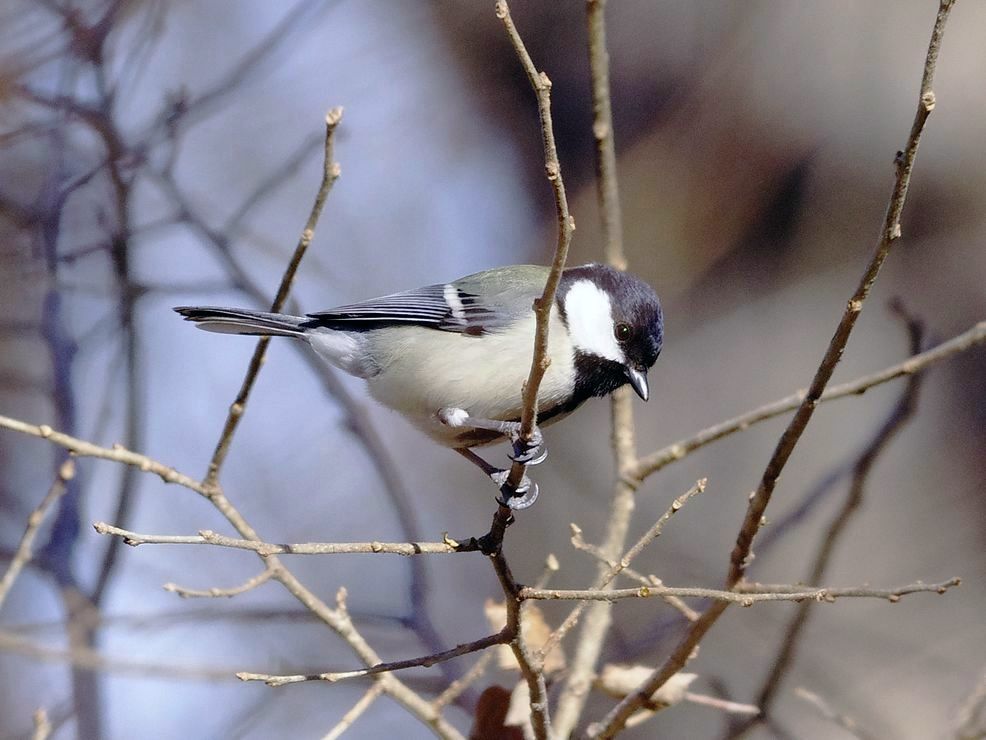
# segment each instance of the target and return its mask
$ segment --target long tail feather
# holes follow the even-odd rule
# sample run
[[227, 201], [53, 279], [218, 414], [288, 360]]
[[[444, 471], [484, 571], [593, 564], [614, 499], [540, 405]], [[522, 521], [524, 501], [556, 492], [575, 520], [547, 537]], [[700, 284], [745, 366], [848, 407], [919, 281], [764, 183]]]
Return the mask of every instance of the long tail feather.
[[193, 322], [202, 329], [219, 333], [261, 336], [278, 336], [301, 337], [306, 332], [303, 324], [309, 320], [288, 315], [255, 311], [244, 309], [204, 306], [183, 306], [173, 309], [187, 320]]

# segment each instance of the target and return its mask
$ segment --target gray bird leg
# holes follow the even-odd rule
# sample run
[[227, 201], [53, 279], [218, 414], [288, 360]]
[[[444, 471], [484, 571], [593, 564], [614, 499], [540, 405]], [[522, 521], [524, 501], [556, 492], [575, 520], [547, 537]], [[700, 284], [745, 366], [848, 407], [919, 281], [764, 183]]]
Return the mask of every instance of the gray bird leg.
[[521, 422], [488, 419], [471, 416], [465, 410], [458, 408], [443, 408], [437, 414], [437, 418], [444, 424], [451, 427], [465, 427], [493, 431], [505, 436], [510, 440], [513, 448], [512, 452], [509, 456], [512, 460], [528, 465], [536, 465], [546, 460], [547, 452], [540, 429], [535, 426], [531, 440], [523, 440], [520, 436]]
[[506, 485], [509, 471], [495, 467], [468, 448], [453, 448], [458, 453], [478, 467], [500, 488], [501, 495], [496, 498], [498, 502], [514, 510], [526, 509], [533, 504], [539, 493], [538, 485], [525, 474], [517, 489], [507, 489]]

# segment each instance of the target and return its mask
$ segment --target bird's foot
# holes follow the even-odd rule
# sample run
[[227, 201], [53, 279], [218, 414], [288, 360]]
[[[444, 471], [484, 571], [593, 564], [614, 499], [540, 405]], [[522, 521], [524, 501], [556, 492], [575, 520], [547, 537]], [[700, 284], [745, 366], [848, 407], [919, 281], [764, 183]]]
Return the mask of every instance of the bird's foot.
[[496, 497], [497, 502], [513, 510], [522, 510], [532, 506], [539, 494], [538, 485], [525, 474], [515, 489], [508, 484], [509, 470], [500, 470], [490, 474], [490, 477], [500, 490], [500, 495]]
[[517, 429], [507, 434], [512, 446], [512, 453], [508, 454], [511, 460], [530, 466], [539, 464], [547, 458], [547, 449], [544, 443], [543, 436], [539, 428], [535, 426], [530, 440], [525, 440], [519, 435], [519, 423]]

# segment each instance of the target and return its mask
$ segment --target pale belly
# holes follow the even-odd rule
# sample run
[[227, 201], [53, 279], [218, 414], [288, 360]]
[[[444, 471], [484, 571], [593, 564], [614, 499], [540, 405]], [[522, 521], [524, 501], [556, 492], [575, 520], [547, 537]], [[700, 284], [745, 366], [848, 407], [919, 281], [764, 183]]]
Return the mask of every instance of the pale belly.
[[[501, 439], [497, 434], [443, 424], [436, 415], [441, 409], [458, 408], [479, 419], [518, 420], [522, 409], [521, 392], [529, 373], [533, 346], [534, 317], [508, 332], [476, 337], [418, 327], [381, 330], [368, 340], [368, 347], [381, 372], [367, 380], [370, 393], [379, 402], [399, 412], [418, 428], [437, 442], [450, 447], [471, 446], [491, 443]], [[540, 387], [538, 408], [543, 411], [565, 403], [570, 396], [574, 381], [574, 368], [571, 345], [560, 321], [554, 315], [548, 341], [550, 364]], [[531, 347], [530, 351], [518, 354], [517, 347]], [[548, 421], [557, 421], [559, 413]]]

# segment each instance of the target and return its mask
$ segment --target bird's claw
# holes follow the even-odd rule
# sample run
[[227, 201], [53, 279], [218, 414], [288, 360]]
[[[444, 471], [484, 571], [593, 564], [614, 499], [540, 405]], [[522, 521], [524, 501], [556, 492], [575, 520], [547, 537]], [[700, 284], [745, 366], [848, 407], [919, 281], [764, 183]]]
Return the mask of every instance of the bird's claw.
[[535, 427], [529, 441], [521, 437], [518, 431], [509, 435], [512, 446], [512, 452], [507, 455], [512, 460], [529, 466], [539, 464], [547, 458], [547, 449], [544, 443], [543, 436], [539, 428]]
[[498, 503], [513, 510], [521, 510], [530, 507], [538, 497], [539, 491], [538, 485], [525, 474], [518, 486], [514, 488], [508, 484], [509, 470], [502, 470], [492, 473], [490, 477], [500, 490], [500, 494], [496, 498]]

